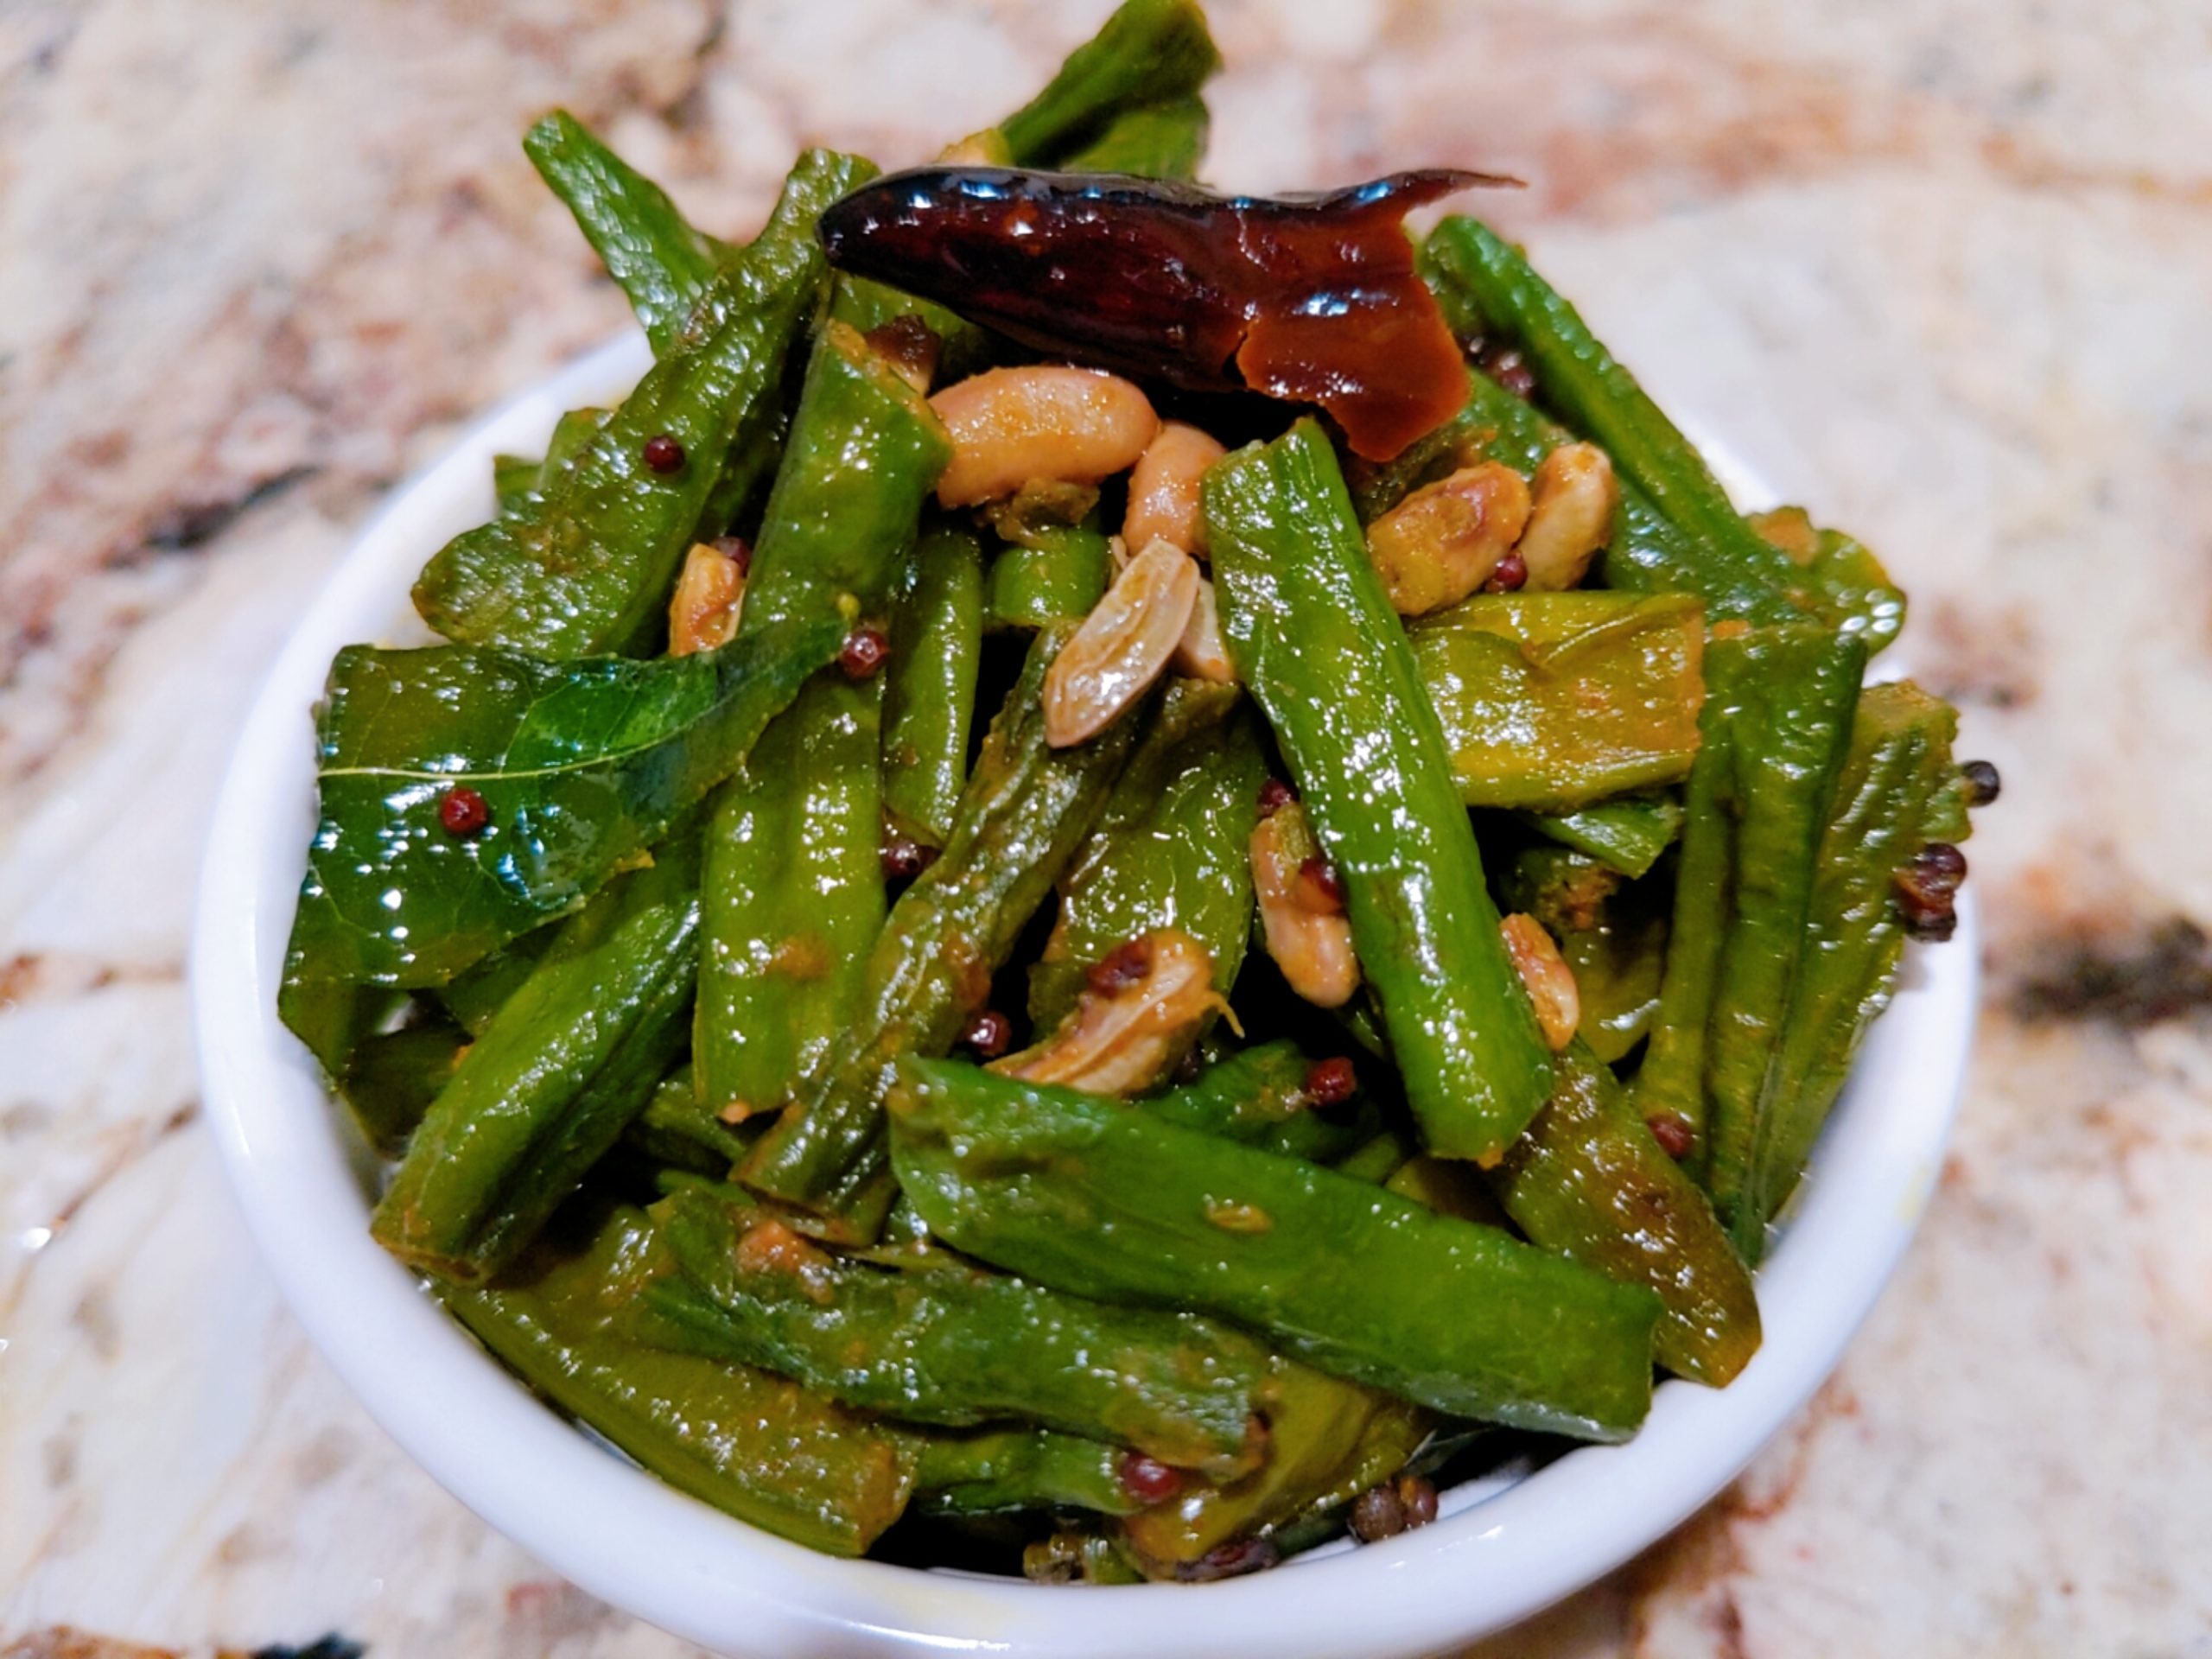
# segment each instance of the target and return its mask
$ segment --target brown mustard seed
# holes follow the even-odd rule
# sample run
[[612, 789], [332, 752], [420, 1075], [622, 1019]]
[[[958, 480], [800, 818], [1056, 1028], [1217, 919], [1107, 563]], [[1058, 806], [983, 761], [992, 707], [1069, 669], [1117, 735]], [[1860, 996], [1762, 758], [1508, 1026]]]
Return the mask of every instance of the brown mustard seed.
[[1316, 1060], [1307, 1069], [1304, 1081], [1304, 1091], [1314, 1107], [1326, 1109], [1350, 1100], [1357, 1090], [1357, 1077], [1353, 1062], [1347, 1057], [1339, 1056]]
[[1998, 768], [1990, 761], [1984, 760], [1969, 760], [1961, 764], [1959, 770], [1967, 787], [1968, 804], [1975, 807], [1986, 806], [1997, 800], [2001, 791], [2002, 780]]
[[1503, 388], [1525, 402], [1533, 396], [1536, 385], [1535, 374], [1519, 349], [1510, 346], [1492, 346], [1485, 345], [1476, 353], [1476, 365]]
[[741, 578], [749, 578], [753, 557], [752, 545], [744, 538], [734, 536], [715, 537], [711, 543], [715, 549], [734, 564]]
[[1407, 1526], [1412, 1528], [1427, 1525], [1436, 1519], [1439, 1510], [1439, 1497], [1433, 1483], [1421, 1475], [1401, 1474], [1395, 1483], [1396, 1492], [1404, 1510]]
[[1909, 937], [1918, 942], [1929, 944], [1944, 944], [1955, 936], [1957, 925], [1956, 912], [1948, 899], [1923, 906], [1900, 895], [1900, 906], [1904, 928]]
[[1349, 1520], [1350, 1531], [1361, 1543], [1370, 1543], [1399, 1535], [1407, 1529], [1409, 1522], [1402, 1499], [1391, 1484], [1385, 1484], [1366, 1490], [1354, 1501]]
[[850, 679], [857, 681], [871, 677], [880, 670], [889, 656], [890, 648], [887, 638], [881, 629], [863, 626], [849, 634], [840, 650], [838, 662], [842, 671]]
[[1127, 941], [1087, 969], [1086, 982], [1091, 991], [1104, 996], [1113, 996], [1143, 980], [1152, 970], [1152, 950], [1150, 942], [1141, 937]]
[[1646, 1120], [1647, 1126], [1664, 1152], [1671, 1158], [1678, 1160], [1688, 1155], [1695, 1142], [1692, 1127], [1679, 1113], [1662, 1111], [1653, 1115]]
[[982, 1058], [996, 1058], [1007, 1051], [1012, 1038], [1011, 1024], [1006, 1014], [992, 1009], [986, 1009], [969, 1020], [962, 1032], [959, 1039], [961, 1044]]
[[1181, 1491], [1184, 1476], [1178, 1470], [1143, 1453], [1130, 1450], [1122, 1456], [1118, 1471], [1119, 1480], [1125, 1491], [1138, 1503], [1149, 1508], [1169, 1501]]
[[1933, 842], [1922, 849], [1907, 867], [1895, 876], [1893, 885], [1904, 924], [1910, 937], [1925, 943], [1940, 943], [1951, 938], [1956, 931], [1955, 896], [1967, 873], [1967, 861], [1959, 849], [1950, 843]]
[[1955, 893], [1967, 875], [1967, 864], [1962, 851], [1953, 843], [1932, 842], [1923, 848], [1914, 859], [1913, 872], [1920, 886], [1930, 892]]
[[483, 795], [473, 788], [461, 785], [448, 790], [439, 802], [438, 813], [441, 824], [448, 835], [457, 837], [472, 837], [480, 834], [488, 825], [491, 817], [488, 804]]
[[645, 465], [657, 474], [671, 474], [684, 465], [685, 452], [681, 443], [671, 435], [661, 433], [648, 438], [642, 446], [641, 454]]
[[1195, 1561], [1177, 1565], [1174, 1576], [1184, 1582], [1210, 1582], [1261, 1571], [1275, 1566], [1281, 1560], [1280, 1547], [1267, 1538], [1245, 1538], [1220, 1545]]
[[882, 841], [880, 855], [882, 872], [888, 880], [910, 880], [918, 876], [933, 862], [938, 850], [911, 837], [897, 832], [891, 832]]
[[1529, 575], [1526, 562], [1516, 550], [1506, 554], [1497, 563], [1485, 584], [1485, 591], [1496, 593], [1509, 593], [1517, 591], [1526, 585]]

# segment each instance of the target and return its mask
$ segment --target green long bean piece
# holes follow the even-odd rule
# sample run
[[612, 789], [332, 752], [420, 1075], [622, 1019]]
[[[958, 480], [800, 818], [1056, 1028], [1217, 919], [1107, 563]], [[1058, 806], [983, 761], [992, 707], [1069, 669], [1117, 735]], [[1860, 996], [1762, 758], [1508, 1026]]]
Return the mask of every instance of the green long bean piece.
[[779, 1223], [705, 1190], [684, 1189], [656, 1206], [685, 1286], [655, 1287], [651, 1304], [706, 1351], [791, 1376], [841, 1402], [908, 1421], [958, 1427], [1014, 1417], [1089, 1439], [1128, 1445], [1174, 1466], [1239, 1474], [1259, 1459], [1252, 1414], [1266, 1356], [1249, 1337], [1191, 1316], [1106, 1306], [960, 1264], [889, 1268], [831, 1256], [808, 1245]]
[[832, 319], [817, 336], [753, 555], [738, 633], [741, 639], [792, 620], [839, 615], [849, 623], [885, 620], [893, 584], [917, 532], [922, 504], [950, 456], [950, 439], [925, 400], [857, 331]]
[[1670, 796], [1627, 798], [1601, 802], [1565, 813], [1516, 813], [1516, 820], [1548, 840], [1585, 854], [1630, 879], [1639, 879], [1649, 872], [1681, 834], [1684, 819], [1683, 804]]
[[1705, 1065], [1708, 1128], [1696, 1170], [1741, 1248], [1752, 1224], [1744, 1203], [1764, 1079], [1782, 1034], [1806, 934], [1817, 850], [1830, 813], [1863, 673], [1865, 648], [1854, 639], [1801, 626], [1747, 636], [1740, 643], [1752, 665], [1738, 681], [1740, 706], [1733, 712], [1722, 804], [1732, 822], [1732, 902], [1716, 975]]
[[1761, 1344], [1761, 1324], [1751, 1276], [1697, 1184], [1659, 1144], [1609, 1070], [1579, 1043], [1555, 1063], [1559, 1082], [1550, 1100], [1492, 1175], [1492, 1185], [1507, 1212], [1532, 1241], [1626, 1283], [1649, 1286], [1665, 1308], [1655, 1338], [1658, 1362], [1673, 1372], [1719, 1388], [1734, 1378]]
[[1891, 999], [1905, 934], [1893, 893], [1894, 879], [1929, 842], [1963, 842], [1969, 832], [1963, 790], [1950, 755], [1957, 715], [1948, 704], [1908, 682], [1869, 687], [1859, 698], [1830, 821], [1821, 836], [1800, 963], [1786, 1018], [1761, 1085], [1750, 1164], [1739, 1203], [1737, 1243], [1754, 1262], [1764, 1248], [1766, 1225], [1789, 1199], [1871, 1023]]
[[1493, 1163], [1541, 1107], [1551, 1084], [1548, 1058], [1527, 998], [1508, 959], [1435, 709], [1370, 563], [1332, 450], [1317, 423], [1304, 420], [1282, 439], [1229, 455], [1205, 475], [1204, 498], [1227, 644], [1243, 679], [1267, 715], [1325, 851], [1343, 880], [1355, 945], [1405, 1083], [1408, 1099], [1431, 1151]]
[[[812, 231], [818, 213], [873, 170], [863, 161], [814, 150], [800, 158], [768, 226], [737, 261], [717, 275], [681, 334], [563, 474], [516, 510], [455, 538], [430, 560], [413, 589], [423, 620], [451, 639], [560, 658], [645, 650], [657, 637], [675, 569], [696, 534], [741, 431], [776, 394], [787, 350], [820, 295], [826, 264]], [[646, 460], [648, 441], [665, 438], [677, 445], [677, 464], [664, 472]]]
[[1027, 1084], [954, 1062], [904, 1059], [891, 1103], [893, 1154], [901, 1184], [935, 1234], [964, 1253], [1075, 1294], [1149, 1306], [1202, 1309], [1259, 1329], [1305, 1363], [1442, 1410], [1535, 1429], [1613, 1440], [1632, 1433], [1649, 1405], [1655, 1295], [1325, 1169], [1185, 1128], [1139, 1109], [1051, 1086]]
[[555, 110], [535, 124], [524, 137], [524, 149], [543, 181], [559, 197], [629, 301], [658, 357], [674, 344], [721, 270], [741, 253], [690, 226], [661, 188], [638, 173], [567, 111]]
[[1070, 54], [1046, 88], [997, 127], [1012, 165], [1028, 167], [1061, 165], [1099, 135], [1099, 130], [1128, 109], [1156, 105], [1196, 92], [1221, 65], [1201, 9], [1192, 0], [1124, 0], [1095, 36]]
[[457, 1283], [483, 1282], [517, 1255], [641, 1109], [683, 1046], [697, 958], [699, 856], [696, 820], [690, 820], [657, 849], [652, 865], [620, 879], [563, 930], [550, 950], [470, 1048], [410, 1141], [407, 1154], [372, 1217], [373, 1236], [403, 1261]]
[[1087, 144], [1059, 163], [1065, 170], [1081, 173], [1111, 173], [1185, 182], [1194, 180], [1207, 143], [1209, 118], [1205, 100], [1194, 92], [1183, 96], [1125, 110], [1110, 119]]
[[[1658, 572], [1634, 567], [1606, 574], [1618, 585], [1643, 585], [1633, 577], [1657, 574], [1662, 586], [1685, 586], [1705, 595], [1715, 615], [1740, 615], [1756, 622], [1776, 621], [1775, 599], [1878, 650], [1902, 625], [1902, 599], [1872, 561], [1801, 568], [1745, 524], [1695, 448], [1588, 328], [1574, 308], [1536, 273], [1517, 250], [1476, 219], [1454, 216], [1439, 225], [1424, 244], [1421, 263], [1457, 324], [1511, 338], [1522, 347], [1535, 373], [1541, 395], [1609, 453], [1618, 470], [1691, 543], [1695, 565]], [[1764, 588], [1770, 600], [1751, 607], [1733, 597]]]
[[1215, 988], [1225, 996], [1236, 978], [1251, 932], [1254, 900], [1249, 846], [1265, 770], [1258, 743], [1242, 711], [1243, 696], [1234, 685], [1179, 679], [1169, 683], [1153, 720], [1092, 830], [1059, 880], [1060, 912], [1040, 958], [1030, 972], [1029, 1013], [1040, 1032], [1058, 1024], [1077, 1005], [1088, 969], [1127, 941], [1156, 928], [1177, 928], [1197, 940], [1212, 956]]
[[632, 1330], [635, 1304], [645, 1287], [669, 1272], [648, 1217], [632, 1208], [613, 1211], [585, 1251], [490, 1287], [442, 1287], [443, 1300], [480, 1340], [533, 1388], [669, 1484], [757, 1527], [830, 1554], [857, 1557], [903, 1512], [914, 1484], [919, 1441], [766, 1371], [645, 1345]]
[[1308, 1084], [1313, 1063], [1292, 1041], [1280, 1040], [1245, 1049], [1207, 1068], [1195, 1079], [1143, 1102], [1145, 1109], [1182, 1126], [1287, 1156], [1324, 1164], [1333, 1163], [1373, 1139], [1382, 1126], [1375, 1102], [1363, 1093], [1325, 1108], [1317, 1102]]
[[916, 547], [908, 577], [894, 604], [882, 727], [883, 806], [891, 825], [931, 847], [941, 847], [948, 837], [967, 773], [969, 738], [981, 653], [983, 574], [981, 541], [972, 531], [943, 524], [925, 531]]
[[1071, 1508], [1107, 1515], [1128, 1514], [1140, 1506], [1119, 1475], [1126, 1452], [1122, 1447], [1052, 1430], [1001, 1428], [960, 1434], [938, 1432], [925, 1438], [917, 1471], [915, 1507], [918, 1513], [959, 1516]]
[[942, 854], [898, 899], [868, 959], [861, 1013], [836, 1064], [778, 1120], [742, 1167], [741, 1177], [755, 1192], [818, 1217], [830, 1230], [873, 1236], [886, 1192], [882, 1103], [899, 1055], [944, 1053], [988, 995], [990, 982], [1102, 809], [1134, 742], [1138, 720], [1127, 715], [1086, 744], [1053, 750], [1043, 737], [1042, 687], [1046, 671], [1072, 630], [1063, 626], [1041, 632], [984, 745]]
[[706, 837], [703, 937], [692, 1047], [698, 1097], [705, 1110], [736, 1120], [783, 1107], [804, 1077], [826, 1065], [859, 1010], [866, 960], [887, 912], [879, 849], [882, 809], [878, 764], [880, 681], [855, 683], [833, 672], [817, 677], [756, 744], [744, 766], [715, 796]]

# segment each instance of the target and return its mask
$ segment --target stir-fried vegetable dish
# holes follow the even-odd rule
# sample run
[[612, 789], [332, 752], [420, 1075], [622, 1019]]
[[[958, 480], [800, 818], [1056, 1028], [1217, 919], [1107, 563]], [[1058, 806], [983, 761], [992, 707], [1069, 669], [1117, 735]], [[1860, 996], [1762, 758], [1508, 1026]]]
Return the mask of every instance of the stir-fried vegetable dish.
[[524, 146], [634, 307], [654, 361], [619, 405], [566, 415], [542, 454], [498, 459], [496, 515], [429, 557], [413, 599], [446, 644], [340, 652], [317, 715], [320, 804], [280, 1003], [388, 1169], [372, 1230], [518, 1376], [652, 1473], [739, 1518], [825, 1551], [1109, 1583], [1243, 1573], [1346, 1531], [1368, 1542], [1433, 1519], [1440, 1485], [1500, 1459], [1635, 1434], [1660, 1374], [1724, 1389], [1760, 1347], [1754, 1272], [1910, 941], [1951, 931], [1969, 807], [1994, 798], [1993, 771], [1953, 762], [1954, 711], [1910, 683], [1865, 683], [1904, 605], [1872, 552], [1796, 509], [1744, 516], [1694, 448], [1514, 245], [1466, 216], [1411, 236], [1408, 208], [1503, 181], [1440, 169], [1278, 200], [1217, 196], [1195, 183], [1217, 53], [1190, 0], [1129, 0], [1031, 104], [907, 173], [810, 150], [752, 241], [719, 240], [566, 114], [541, 121]]

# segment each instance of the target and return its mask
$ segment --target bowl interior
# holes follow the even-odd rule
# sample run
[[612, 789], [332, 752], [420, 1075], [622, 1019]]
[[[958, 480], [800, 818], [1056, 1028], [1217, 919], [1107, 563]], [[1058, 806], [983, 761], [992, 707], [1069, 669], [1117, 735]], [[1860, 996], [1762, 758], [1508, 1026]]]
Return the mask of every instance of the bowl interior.
[[[478, 1515], [594, 1594], [687, 1638], [734, 1655], [982, 1651], [1080, 1656], [1192, 1650], [1270, 1659], [1307, 1654], [1347, 1659], [1426, 1651], [1499, 1628], [1592, 1580], [1663, 1535], [1724, 1486], [1825, 1378], [1908, 1241], [1937, 1175], [1970, 1040], [1979, 950], [1971, 896], [1950, 947], [1908, 953], [1904, 985], [1871, 1037], [1759, 1281], [1765, 1346], [1726, 1391], [1665, 1382], [1643, 1432], [1627, 1446], [1578, 1448], [1534, 1471], [1510, 1471], [1447, 1491], [1437, 1524], [1376, 1545], [1318, 1549], [1268, 1573], [1196, 1589], [1163, 1586], [1072, 1590], [824, 1557], [752, 1529], [658, 1483], [542, 1405], [461, 1332], [367, 1234], [371, 1167], [308, 1056], [275, 1019], [275, 993], [315, 809], [310, 712], [336, 649], [353, 641], [423, 642], [406, 590], [431, 550], [491, 512], [490, 456], [540, 448], [563, 410], [619, 399], [651, 360], [640, 335], [606, 346], [485, 420], [370, 524], [289, 642], [252, 709], [226, 782], [202, 876], [192, 963], [206, 1096], [233, 1185], [272, 1273], [315, 1342], [387, 1432]], [[1765, 493], [1724, 459], [1723, 471], [1745, 499]]]

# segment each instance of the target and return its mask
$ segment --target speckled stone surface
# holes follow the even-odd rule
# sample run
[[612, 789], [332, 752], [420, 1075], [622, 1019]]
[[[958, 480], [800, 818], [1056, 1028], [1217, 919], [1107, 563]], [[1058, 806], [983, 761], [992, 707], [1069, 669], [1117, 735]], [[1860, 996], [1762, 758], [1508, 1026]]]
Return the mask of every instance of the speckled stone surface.
[[[1915, 598], [1910, 652], [2007, 781], [1970, 850], [1987, 921], [1988, 1000], [1955, 1148], [1920, 1241], [1832, 1384], [1745, 1478], [1669, 1542], [1484, 1655], [2212, 1655], [2212, 21], [2193, 0], [1867, 0], [1853, 6], [1221, 0], [1213, 179], [1249, 188], [1300, 186], [1429, 161], [1513, 169], [1533, 185], [1494, 209], [1656, 389], [1784, 489], [1880, 548]], [[234, 728], [263, 666], [366, 513], [466, 419], [622, 325], [624, 307], [516, 149], [521, 126], [556, 99], [597, 124], [718, 229], [756, 223], [793, 146], [822, 138], [900, 162], [1008, 108], [1106, 9], [1105, 0], [918, 7], [874, 0], [761, 0], [722, 10], [677, 0], [12, 0], [0, 27], [0, 1654], [59, 1654], [59, 1625], [195, 1656], [340, 1633], [381, 1656], [663, 1659], [687, 1649], [567, 1588], [477, 1522], [388, 1444], [305, 1344], [253, 1257], [200, 1120], [181, 969], [203, 825]]]

